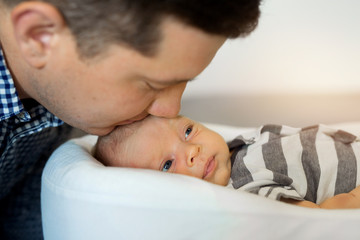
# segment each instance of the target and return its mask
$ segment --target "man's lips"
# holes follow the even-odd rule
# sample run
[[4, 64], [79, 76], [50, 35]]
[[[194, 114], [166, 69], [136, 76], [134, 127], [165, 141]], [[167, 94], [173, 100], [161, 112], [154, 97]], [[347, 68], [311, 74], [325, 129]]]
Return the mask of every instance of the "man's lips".
[[215, 157], [213, 156], [209, 158], [205, 166], [203, 175], [203, 179], [207, 177], [208, 175], [214, 171], [216, 163], [215, 161]]

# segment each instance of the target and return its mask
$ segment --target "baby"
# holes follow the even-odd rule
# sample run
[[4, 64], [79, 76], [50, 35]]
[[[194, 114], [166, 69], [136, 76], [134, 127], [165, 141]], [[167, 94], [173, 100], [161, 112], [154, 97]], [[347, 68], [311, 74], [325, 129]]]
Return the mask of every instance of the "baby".
[[304, 129], [272, 125], [267, 125], [254, 132], [250, 132], [236, 138], [228, 145], [220, 135], [199, 123], [182, 116], [171, 119], [150, 116], [143, 120], [129, 125], [119, 127], [107, 136], [100, 137], [95, 147], [95, 157], [105, 165], [110, 166], [152, 169], [165, 172], [183, 174], [199, 178], [217, 184], [225, 186], [230, 182], [235, 189], [241, 189], [267, 197], [302, 206], [318, 208], [360, 208], [360, 199], [359, 174], [356, 167], [360, 165], [356, 156], [360, 151], [360, 144], [356, 136], [346, 132], [334, 130], [321, 125]]

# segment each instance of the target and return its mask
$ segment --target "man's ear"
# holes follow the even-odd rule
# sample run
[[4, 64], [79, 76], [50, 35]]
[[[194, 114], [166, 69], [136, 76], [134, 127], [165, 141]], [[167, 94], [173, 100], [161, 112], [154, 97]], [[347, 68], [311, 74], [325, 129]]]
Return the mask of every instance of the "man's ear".
[[48, 59], [51, 54], [52, 47], [58, 42], [58, 34], [66, 27], [64, 19], [58, 10], [52, 5], [43, 2], [33, 1], [29, 2], [24, 2], [18, 5], [12, 10], [11, 19], [13, 24], [14, 34], [20, 50], [26, 61], [32, 66], [36, 68], [41, 68], [45, 66]]

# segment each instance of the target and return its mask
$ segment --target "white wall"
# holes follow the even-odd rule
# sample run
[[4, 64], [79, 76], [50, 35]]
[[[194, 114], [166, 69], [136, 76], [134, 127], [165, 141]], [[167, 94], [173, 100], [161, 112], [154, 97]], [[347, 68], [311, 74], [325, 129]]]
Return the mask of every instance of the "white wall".
[[360, 0], [263, 0], [262, 15], [257, 29], [249, 37], [226, 42], [208, 68], [194, 81], [190, 83], [184, 95], [184, 99], [222, 92], [227, 94], [290, 93], [324, 93], [345, 92], [360, 93]]

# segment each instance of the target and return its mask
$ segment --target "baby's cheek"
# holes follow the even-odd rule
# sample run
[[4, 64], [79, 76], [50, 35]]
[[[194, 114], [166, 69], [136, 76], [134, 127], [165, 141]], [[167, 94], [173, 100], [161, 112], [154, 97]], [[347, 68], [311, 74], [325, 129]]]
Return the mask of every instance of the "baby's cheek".
[[198, 170], [196, 167], [190, 168], [177, 167], [175, 171], [175, 173], [181, 174], [194, 177], [202, 179], [202, 175], [203, 173], [201, 169], [199, 168]]

